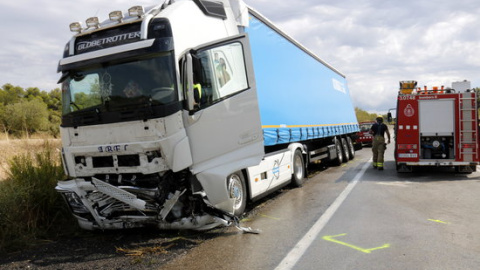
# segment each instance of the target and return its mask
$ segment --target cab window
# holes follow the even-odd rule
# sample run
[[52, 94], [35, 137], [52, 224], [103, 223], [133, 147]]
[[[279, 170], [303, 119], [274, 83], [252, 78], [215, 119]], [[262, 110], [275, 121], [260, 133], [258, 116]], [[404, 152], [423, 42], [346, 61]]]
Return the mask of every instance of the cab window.
[[242, 44], [240, 42], [236, 42], [205, 50], [199, 51], [196, 55], [193, 68], [194, 78], [194, 84], [200, 84], [201, 90], [200, 107], [205, 107], [242, 91], [248, 89], [248, 84]]

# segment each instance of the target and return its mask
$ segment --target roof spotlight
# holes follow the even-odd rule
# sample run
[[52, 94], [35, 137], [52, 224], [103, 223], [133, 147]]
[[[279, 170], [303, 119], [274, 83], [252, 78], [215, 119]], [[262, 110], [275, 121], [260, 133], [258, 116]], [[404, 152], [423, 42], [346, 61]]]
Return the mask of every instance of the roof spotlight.
[[87, 19], [86, 22], [88, 28], [98, 28], [99, 26], [99, 21], [98, 17], [91, 17]]
[[122, 11], [116, 10], [118, 11], [113, 11], [109, 13], [109, 16], [110, 20], [114, 21], [121, 22], [123, 18], [123, 14]]
[[80, 33], [82, 30], [82, 26], [80, 22], [74, 22], [70, 24], [70, 30], [71, 32], [75, 32]]
[[143, 6], [134, 6], [128, 9], [128, 11], [129, 15], [133, 17], [135, 16], [139, 17], [139, 18], [143, 16], [145, 12]]

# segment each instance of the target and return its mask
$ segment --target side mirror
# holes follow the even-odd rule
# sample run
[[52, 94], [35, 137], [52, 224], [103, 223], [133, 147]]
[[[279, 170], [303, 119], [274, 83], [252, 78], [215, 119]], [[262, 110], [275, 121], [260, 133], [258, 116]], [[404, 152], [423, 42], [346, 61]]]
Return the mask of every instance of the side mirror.
[[193, 75], [193, 66], [192, 55], [188, 52], [182, 60], [181, 59], [182, 67], [182, 82], [184, 86], [185, 105], [187, 110], [191, 112], [195, 111], [194, 110], [194, 98]]
[[392, 122], [392, 116], [391, 112], [388, 112], [387, 116], [387, 120], [389, 123]]

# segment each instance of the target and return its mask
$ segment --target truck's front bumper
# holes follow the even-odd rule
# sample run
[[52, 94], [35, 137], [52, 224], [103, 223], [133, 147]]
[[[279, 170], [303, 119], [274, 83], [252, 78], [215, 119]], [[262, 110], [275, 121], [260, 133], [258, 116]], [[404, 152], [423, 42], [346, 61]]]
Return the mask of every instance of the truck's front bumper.
[[[184, 217], [171, 221], [165, 220], [166, 214], [161, 211], [167, 208], [169, 212], [176, 201], [170, 200], [160, 207], [153, 207], [147, 202], [138, 198], [134, 194], [120, 188], [103, 183], [99, 180], [87, 181], [83, 179], [74, 179], [66, 181], [59, 181], [56, 190], [61, 193], [70, 208], [71, 212], [77, 219], [79, 226], [83, 229], [89, 230], [100, 229], [123, 229], [128, 228], [151, 227], [155, 226], [161, 229], [179, 229], [206, 230], [221, 226], [227, 226], [231, 224], [231, 221], [206, 213]], [[125, 214], [109, 216], [105, 214], [109, 208], [126, 209]]]

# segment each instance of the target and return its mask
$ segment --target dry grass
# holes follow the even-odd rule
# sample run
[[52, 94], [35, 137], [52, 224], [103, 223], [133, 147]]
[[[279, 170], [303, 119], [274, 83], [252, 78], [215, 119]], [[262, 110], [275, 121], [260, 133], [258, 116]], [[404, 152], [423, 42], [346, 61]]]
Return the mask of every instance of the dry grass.
[[0, 140], [0, 181], [5, 179], [7, 175], [8, 169], [8, 161], [12, 159], [15, 156], [21, 155], [29, 153], [32, 154], [43, 150], [47, 147], [54, 148], [55, 152], [60, 151], [61, 145], [61, 141], [58, 139], [11, 139], [7, 140]]

